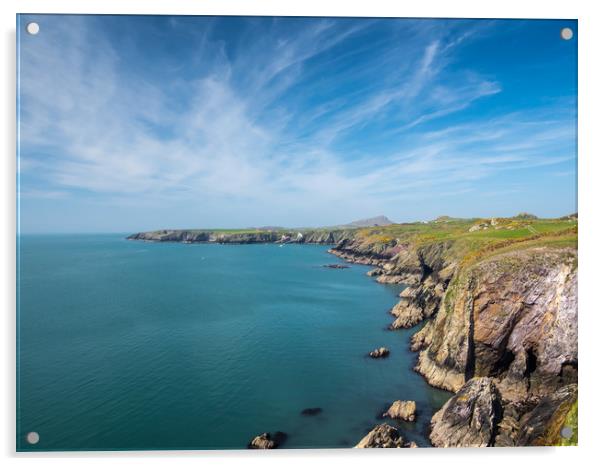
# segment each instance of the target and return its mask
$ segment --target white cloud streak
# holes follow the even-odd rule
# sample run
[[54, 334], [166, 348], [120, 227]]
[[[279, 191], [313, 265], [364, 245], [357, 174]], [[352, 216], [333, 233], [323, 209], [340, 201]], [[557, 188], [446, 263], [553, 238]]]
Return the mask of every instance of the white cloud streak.
[[[369, 22], [340, 28], [332, 21], [317, 21], [296, 36], [278, 24], [235, 58], [228, 57], [223, 43], [203, 33], [198, 53], [209, 50], [211, 61], [200, 66], [198, 76], [162, 83], [129, 69], [118, 49], [101, 35], [94, 34], [82, 18], [70, 17], [44, 30], [44, 41], [23, 44], [21, 81], [22, 123], [22, 173], [36, 182], [24, 178], [23, 195], [34, 197], [64, 197], [70, 190], [114, 197], [123, 196], [189, 202], [195, 198], [213, 202], [251, 203], [281, 209], [300, 200], [314, 206], [354, 200], [370, 209], [382, 202], [403, 202], [436, 188], [446, 192], [471, 190], [467, 184], [505, 171], [560, 163], [574, 157], [569, 144], [575, 129], [564, 121], [547, 121], [536, 111], [453, 125], [439, 131], [419, 130], [426, 124], [463, 111], [478, 100], [503, 92], [501, 84], [490, 78], [481, 78], [475, 70], [448, 71], [456, 50], [474, 37], [471, 31], [450, 42], [438, 37], [409, 44], [397, 73], [383, 78], [383, 85], [345, 96], [333, 95], [314, 104], [301, 106], [294, 90], [310, 72], [308, 63], [374, 26]], [[353, 158], [337, 145], [364, 128], [384, 122], [399, 122], [385, 125], [379, 134], [392, 140], [387, 149], [372, 150], [370, 139], [357, 147]], [[337, 75], [323, 77], [336, 83]], [[557, 148], [566, 146], [566, 151], [560, 155]], [[286, 95], [296, 97], [287, 104]]]

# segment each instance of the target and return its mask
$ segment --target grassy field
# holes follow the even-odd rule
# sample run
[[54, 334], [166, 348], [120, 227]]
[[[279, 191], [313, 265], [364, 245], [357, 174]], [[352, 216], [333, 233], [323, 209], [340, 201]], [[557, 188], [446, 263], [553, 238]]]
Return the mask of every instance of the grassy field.
[[449, 254], [454, 255], [465, 265], [482, 259], [492, 254], [524, 248], [541, 246], [552, 247], [577, 247], [578, 225], [575, 217], [556, 219], [518, 218], [477, 219], [449, 219], [403, 224], [396, 224], [385, 227], [375, 227], [360, 229], [355, 235], [365, 243], [407, 243], [419, 246], [440, 242], [450, 242]]
[[[254, 234], [265, 233], [271, 230], [261, 229], [246, 228], [236, 229], [214, 229], [208, 228], [210, 229], [187, 229], [184, 231], [190, 232], [194, 234], [207, 233], [215, 233], [228, 235], [233, 234], [231, 235], [238, 234]], [[276, 229], [275, 229], [271, 231], [281, 231]]]

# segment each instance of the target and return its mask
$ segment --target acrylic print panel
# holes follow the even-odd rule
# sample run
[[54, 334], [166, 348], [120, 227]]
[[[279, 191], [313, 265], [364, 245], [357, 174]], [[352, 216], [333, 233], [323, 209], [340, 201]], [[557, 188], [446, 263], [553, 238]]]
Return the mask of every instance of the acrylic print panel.
[[572, 445], [577, 443], [577, 306], [576, 97], [577, 22], [573, 20], [512, 20], [56, 15], [18, 15], [18, 209], [17, 447], [19, 451], [289, 448], [332, 448]]

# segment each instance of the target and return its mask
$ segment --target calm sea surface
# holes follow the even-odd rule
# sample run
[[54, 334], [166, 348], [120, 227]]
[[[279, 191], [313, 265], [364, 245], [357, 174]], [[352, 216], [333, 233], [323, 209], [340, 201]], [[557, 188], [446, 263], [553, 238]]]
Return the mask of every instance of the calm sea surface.
[[[376, 422], [385, 405], [397, 399], [416, 400], [419, 410], [417, 423], [397, 423], [407, 438], [427, 446], [426, 429], [431, 415], [450, 395], [430, 387], [412, 369], [416, 356], [408, 351], [410, 331], [385, 331], [392, 318], [387, 314], [402, 287], [381, 285], [365, 275], [368, 268], [356, 265], [348, 269], [326, 269], [323, 264], [341, 262], [319, 245], [217, 245], [128, 242], [123, 235], [34, 235], [20, 238], [18, 337], [17, 446], [19, 450], [173, 449], [244, 448], [254, 436], [265, 431], [283, 431], [289, 435], [283, 448], [352, 447]], [[391, 356], [384, 360], [371, 360], [364, 355], [379, 345], [391, 348]], [[24, 439], [29, 431], [39, 432], [40, 442], [30, 447]], [[304, 408], [322, 407], [320, 415], [308, 417], [299, 414]]]

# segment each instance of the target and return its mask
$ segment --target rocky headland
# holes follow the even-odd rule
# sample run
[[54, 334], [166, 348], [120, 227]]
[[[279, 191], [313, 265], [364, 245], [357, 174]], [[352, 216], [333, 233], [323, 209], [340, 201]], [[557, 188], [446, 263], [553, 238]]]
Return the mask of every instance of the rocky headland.
[[[338, 243], [331, 251], [346, 260], [377, 266], [369, 274], [382, 283], [404, 283], [408, 285], [400, 295], [400, 300], [390, 311], [394, 319], [390, 329], [411, 328], [426, 319], [426, 325], [412, 337], [411, 349], [418, 353], [416, 369], [431, 385], [456, 393], [432, 418], [430, 438], [433, 445], [446, 447], [544, 445], [554, 445], [564, 442], [560, 435], [561, 427], [573, 424], [577, 407], [577, 257], [575, 220], [552, 221], [498, 219], [493, 221], [480, 220], [471, 225], [450, 221], [440, 228], [434, 227], [427, 234], [375, 243], [360, 237]], [[441, 239], [433, 239], [435, 232], [440, 234]], [[444, 235], [441, 230], [453, 230]]]
[[[407, 285], [390, 311], [393, 318], [390, 329], [410, 328], [426, 320], [425, 325], [412, 336], [411, 350], [417, 352], [416, 370], [432, 385], [455, 393], [432, 418], [430, 440], [434, 446], [454, 447], [576, 444], [577, 394], [577, 215], [548, 220], [522, 215], [503, 219], [457, 219], [442, 217], [434, 221], [366, 228], [326, 230], [229, 232], [186, 230], [167, 230], [131, 235], [132, 240], [229, 243], [303, 243], [332, 244], [331, 253], [348, 262], [373, 266], [368, 274], [381, 283], [398, 283]], [[382, 423], [374, 429], [356, 446], [360, 448], [408, 446], [397, 429]], [[565, 426], [573, 427], [574, 435], [569, 439], [561, 438], [560, 431]]]
[[147, 232], [136, 233], [127, 237], [128, 240], [134, 240], [156, 242], [208, 243], [227, 244], [256, 244], [260, 243], [297, 244], [335, 244], [354, 235], [356, 230], [348, 228], [334, 229], [266, 230], [159, 230]]

